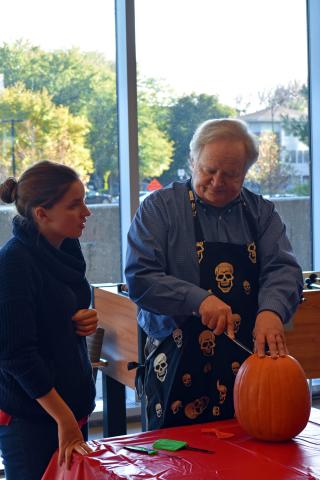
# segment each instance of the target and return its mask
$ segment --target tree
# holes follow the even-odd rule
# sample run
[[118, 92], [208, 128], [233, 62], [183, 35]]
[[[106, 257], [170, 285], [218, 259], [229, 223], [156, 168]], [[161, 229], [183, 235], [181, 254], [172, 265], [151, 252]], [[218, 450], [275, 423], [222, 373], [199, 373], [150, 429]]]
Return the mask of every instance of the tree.
[[94, 176], [96, 180], [96, 186], [99, 188], [104, 187], [104, 179], [107, 172], [109, 177], [108, 185], [111, 185], [111, 190], [114, 182], [118, 183], [117, 181], [119, 173], [118, 162], [118, 135], [117, 108], [115, 84], [110, 79], [110, 84], [107, 88], [104, 84], [91, 100], [88, 110], [88, 117], [92, 127], [88, 133], [87, 142], [90, 147], [91, 155], [94, 160], [95, 170]]
[[18, 81], [24, 83], [26, 89], [34, 92], [46, 90], [55, 104], [67, 107], [75, 116], [86, 117], [89, 128], [87, 129], [86, 142], [89, 149], [97, 171], [97, 175], [102, 179], [106, 170], [113, 170], [117, 160], [117, 135], [116, 110], [115, 74], [113, 65], [105, 60], [100, 53], [85, 53], [75, 48], [65, 51], [46, 52], [20, 39], [12, 45], [5, 44], [0, 49], [0, 71], [4, 72], [5, 87], [15, 85]]
[[[66, 107], [56, 106], [49, 95], [45, 90], [41, 92], [34, 92], [27, 90], [23, 84], [17, 82], [15, 86], [4, 89], [0, 95], [0, 116], [2, 120], [19, 120], [16, 124], [16, 131], [14, 149], [16, 161], [16, 172], [17, 176], [36, 161], [48, 159], [71, 166], [78, 171], [82, 179], [86, 181], [93, 168], [90, 152], [85, 145], [85, 139], [90, 127], [89, 123], [85, 117], [72, 115]], [[12, 174], [12, 153], [8, 145], [10, 135], [9, 131], [10, 123], [1, 123], [2, 135], [0, 139], [3, 154], [2, 163], [5, 169], [5, 175]]]
[[292, 82], [289, 82], [288, 85], [278, 85], [272, 89], [266, 90], [262, 92], [259, 92], [259, 98], [262, 103], [266, 103], [268, 107], [274, 108], [280, 106], [285, 106], [293, 110], [300, 110], [305, 107], [305, 103], [301, 95], [301, 85], [296, 81]]
[[173, 150], [172, 142], [168, 141], [166, 134], [157, 127], [154, 122], [150, 121], [145, 117], [139, 127], [139, 175], [141, 180], [152, 177], [158, 177], [168, 168], [172, 160]]
[[180, 97], [169, 107], [169, 119], [167, 129], [170, 138], [173, 142], [174, 148], [174, 154], [173, 161], [169, 169], [162, 175], [161, 179], [162, 183], [167, 183], [176, 179], [178, 169], [183, 169], [187, 174], [189, 170], [188, 162], [189, 152], [189, 144], [195, 130], [202, 122], [211, 118], [218, 118], [236, 116], [235, 110], [225, 105], [220, 104], [217, 97], [204, 94], [199, 95], [192, 93], [191, 95]]
[[108, 82], [110, 75], [114, 74], [114, 68], [111, 63], [107, 62], [102, 55], [94, 52], [81, 52], [77, 47], [65, 51], [61, 50], [50, 52], [43, 51], [39, 47], [31, 45], [28, 41], [19, 40], [11, 45], [5, 43], [0, 49], [0, 70], [4, 75], [4, 83], [6, 88], [12, 86], [21, 81], [29, 91], [40, 91], [46, 89], [55, 104], [68, 106], [72, 114], [85, 114], [97, 88], [106, 81]]
[[168, 169], [172, 161], [173, 153], [173, 143], [170, 139], [167, 131], [168, 117], [168, 105], [171, 101], [170, 92], [168, 88], [162, 81], [151, 78], [146, 79], [139, 76], [137, 88], [138, 102], [138, 138], [139, 160], [139, 175], [141, 181], [155, 177], [159, 177], [162, 173]]
[[288, 183], [291, 176], [294, 172], [288, 165], [284, 166], [280, 160], [280, 148], [277, 143], [276, 134], [271, 131], [265, 131], [260, 135], [259, 156], [258, 161], [251, 167], [247, 174], [246, 179], [247, 182], [259, 183], [261, 194], [277, 194], [286, 189]]
[[308, 88], [306, 85], [302, 85], [295, 81], [295, 82], [290, 83], [286, 86], [279, 85], [273, 89], [259, 93], [259, 95], [261, 102], [266, 103], [271, 110], [272, 116], [275, 109], [280, 106], [284, 106], [299, 113], [300, 111], [300, 115], [293, 118], [288, 115], [283, 115], [283, 125], [286, 132], [289, 136], [291, 134], [307, 145], [309, 144], [309, 129], [307, 109], [308, 105]]
[[168, 84], [161, 79], [149, 78], [141, 77], [138, 72], [137, 85], [138, 107], [138, 115], [142, 112], [143, 106], [148, 106], [148, 115], [152, 115], [153, 119], [162, 132], [167, 132], [170, 119], [170, 108], [176, 101], [176, 99], [172, 89]]
[[[23, 83], [27, 89], [34, 92], [46, 90], [55, 104], [67, 107], [74, 116], [86, 117], [89, 125], [86, 138], [86, 144], [90, 151], [94, 164], [97, 183], [103, 186], [106, 173], [110, 184], [114, 183], [118, 176], [117, 123], [117, 102], [115, 69], [113, 64], [105, 60], [103, 56], [95, 52], [82, 52], [76, 48], [65, 51], [47, 52], [20, 39], [12, 45], [4, 44], [0, 49], [0, 72], [4, 73], [5, 88], [15, 85], [18, 81]], [[153, 170], [159, 174], [169, 165], [172, 154], [172, 147], [167, 135], [160, 125], [160, 107], [152, 101], [151, 89], [157, 90], [157, 83], [151, 79], [145, 82], [146, 87], [139, 101], [139, 136], [148, 143], [140, 146], [141, 176], [148, 175]]]
[[302, 85], [299, 90], [300, 100], [300, 108], [301, 114], [299, 118], [292, 119], [287, 116], [284, 117], [284, 127], [288, 135], [292, 134], [296, 137], [303, 143], [308, 146], [309, 144], [309, 124], [307, 111], [308, 103], [308, 89], [307, 85]]

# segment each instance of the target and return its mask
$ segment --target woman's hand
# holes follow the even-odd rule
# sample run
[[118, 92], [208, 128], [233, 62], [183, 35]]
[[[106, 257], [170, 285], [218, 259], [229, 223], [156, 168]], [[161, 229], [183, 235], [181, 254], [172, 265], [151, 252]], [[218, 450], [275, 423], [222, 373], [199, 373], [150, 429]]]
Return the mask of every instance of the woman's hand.
[[37, 398], [38, 402], [47, 413], [56, 421], [58, 428], [59, 457], [59, 464], [61, 465], [65, 459], [67, 467], [70, 470], [72, 456], [72, 452], [76, 451], [81, 454], [84, 455], [93, 451], [85, 442], [81, 431], [77, 421], [69, 407], [55, 389], [53, 387], [47, 394], [41, 397]]
[[58, 432], [59, 450], [59, 454], [58, 461], [60, 466], [65, 460], [67, 469], [69, 470], [71, 466], [72, 456], [74, 450], [80, 454], [85, 455], [93, 451], [85, 442], [81, 431], [79, 427], [77, 422], [74, 417], [70, 416], [67, 421], [64, 417], [63, 421], [58, 422]]
[[278, 358], [278, 356], [285, 356], [288, 352], [286, 345], [283, 323], [278, 315], [271, 311], [267, 310], [260, 312], [257, 316], [253, 333], [255, 344], [255, 350], [260, 358], [265, 356], [265, 345], [267, 344], [272, 358]]
[[80, 309], [73, 315], [72, 319], [75, 323], [77, 335], [82, 336], [87, 336], [92, 334], [96, 331], [98, 323], [98, 318], [96, 309]]

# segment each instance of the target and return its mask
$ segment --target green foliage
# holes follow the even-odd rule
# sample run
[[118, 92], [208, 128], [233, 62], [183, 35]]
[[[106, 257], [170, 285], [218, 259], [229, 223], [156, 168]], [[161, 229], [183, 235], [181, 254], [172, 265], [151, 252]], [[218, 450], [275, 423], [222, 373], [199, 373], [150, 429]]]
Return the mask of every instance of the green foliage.
[[[16, 83], [15, 86], [6, 88], [0, 95], [0, 119], [5, 120], [22, 120], [15, 123], [15, 142], [16, 172], [18, 176], [28, 167], [38, 160], [48, 159], [69, 165], [77, 170], [83, 179], [87, 180], [93, 168], [89, 150], [85, 147], [85, 139], [90, 127], [89, 123], [84, 116], [73, 116], [66, 107], [54, 105], [48, 93], [44, 90], [40, 92], [33, 92], [29, 90], [21, 83]], [[1, 123], [1, 135], [0, 140], [2, 152], [2, 164], [4, 168], [3, 175], [12, 174], [12, 155], [8, 144], [11, 140], [10, 123]]]
[[287, 135], [293, 135], [306, 145], [309, 145], [309, 129], [307, 109], [308, 107], [308, 89], [307, 85], [303, 84], [302, 85], [296, 82], [292, 82], [285, 86], [278, 85], [277, 87], [267, 92], [260, 93], [260, 99], [267, 104], [269, 108], [274, 109], [279, 106], [283, 106], [295, 111], [300, 114], [294, 117], [287, 115], [283, 115], [283, 125]]
[[[119, 177], [116, 75], [114, 65], [97, 52], [82, 52], [77, 48], [49, 52], [20, 39], [12, 45], [4, 44], [0, 49], [0, 72], [4, 74], [5, 90], [0, 96], [0, 113], [2, 119], [24, 119], [15, 125], [16, 139], [15, 143], [16, 161], [18, 173], [31, 163], [39, 159], [48, 158], [72, 165], [86, 178], [93, 170], [97, 188], [103, 188], [107, 185], [114, 190]], [[206, 119], [238, 116], [236, 110], [218, 102], [218, 97], [205, 94], [198, 95], [194, 93], [177, 98], [162, 80], [138, 78], [138, 115], [140, 180], [156, 177], [164, 184], [176, 179], [178, 169], [182, 169], [188, 174], [189, 144], [196, 128]], [[271, 106], [282, 105], [301, 110], [301, 118], [293, 120], [284, 118], [285, 129], [307, 142], [307, 126], [305, 112], [307, 89], [293, 84], [286, 87], [281, 86], [264, 96]], [[273, 185], [280, 174], [284, 178], [279, 162], [279, 156], [269, 138], [269, 151], [256, 173], [252, 170], [253, 179], [259, 178], [266, 188], [272, 167]], [[2, 171], [10, 172], [11, 164], [10, 141], [10, 124], [4, 123], [1, 127], [2, 136], [1, 140], [3, 159]]]
[[219, 118], [235, 116], [235, 110], [227, 106], [220, 104], [217, 97], [204, 94], [197, 95], [193, 93], [190, 95], [181, 97], [176, 100], [168, 107], [169, 111], [169, 118], [167, 130], [170, 138], [172, 139], [174, 147], [174, 154], [173, 161], [169, 169], [161, 178], [161, 183], [167, 183], [176, 179], [178, 169], [184, 169], [188, 174], [189, 168], [188, 164], [189, 150], [189, 144], [195, 130], [202, 122], [211, 118]]
[[308, 183], [305, 183], [297, 185], [289, 190], [288, 193], [293, 194], [299, 196], [310, 196], [310, 184]]
[[149, 110], [144, 112], [144, 114], [152, 115], [152, 117], [161, 131], [167, 132], [170, 119], [170, 106], [176, 102], [174, 95], [169, 85], [168, 85], [162, 80], [151, 78], [140, 78], [138, 74], [137, 84], [138, 106], [138, 116], [141, 117], [145, 106]]
[[168, 109], [167, 105], [170, 101], [166, 93], [166, 90], [161, 88], [162, 82], [152, 79], [140, 79], [138, 83], [138, 126], [139, 132], [138, 139], [139, 161], [139, 174], [141, 180], [160, 176], [164, 171], [168, 169], [173, 157], [173, 143], [170, 139], [166, 129], [168, 121]]
[[298, 88], [297, 88], [295, 108], [301, 112], [300, 118], [296, 118], [290, 119], [287, 115], [284, 119], [284, 127], [288, 135], [292, 134], [296, 137], [307, 146], [309, 145], [309, 125], [307, 112], [308, 106], [308, 85], [304, 84]]
[[105, 61], [101, 54], [93, 53], [85, 53], [76, 48], [65, 51], [60, 50], [51, 52], [46, 52], [37, 47], [33, 46], [27, 41], [20, 40], [11, 45], [5, 44], [0, 49], [0, 71], [4, 72], [5, 87], [14, 85], [18, 82], [23, 82], [27, 89], [34, 91], [46, 90], [52, 97], [54, 104], [68, 106], [72, 114], [85, 113], [90, 101], [99, 85], [109, 80], [110, 70], [114, 76], [113, 67]]
[[68, 107], [69, 112], [82, 119], [86, 116], [88, 128], [86, 130], [86, 145], [94, 162], [97, 173], [102, 180], [105, 169], [117, 169], [117, 136], [115, 74], [113, 65], [105, 61], [101, 55], [96, 53], [84, 53], [76, 49], [64, 51], [45, 52], [27, 42], [21, 40], [11, 45], [5, 44], [0, 49], [0, 71], [4, 72], [5, 86], [15, 85], [18, 81], [23, 82], [27, 90], [41, 92], [45, 90], [51, 96], [53, 105]]
[[290, 134], [296, 137], [307, 146], [309, 145], [309, 126], [308, 119], [307, 115], [302, 115], [296, 119], [289, 118], [289, 116], [284, 116], [283, 120], [284, 129], [289, 136]]
[[117, 178], [119, 173], [118, 166], [118, 148], [117, 111], [115, 83], [110, 81], [109, 88], [104, 88], [96, 92], [96, 94], [91, 100], [88, 110], [88, 117], [92, 126], [88, 135], [88, 144], [90, 147], [91, 153], [94, 160], [96, 176], [103, 180], [105, 172], [110, 171], [112, 176]]
[[294, 173], [293, 169], [288, 165], [284, 166], [280, 160], [280, 149], [276, 139], [276, 134], [271, 131], [265, 131], [260, 135], [259, 156], [257, 161], [249, 170], [246, 176], [246, 180], [259, 185], [261, 193], [270, 195], [279, 193], [285, 191], [291, 175]]
[[164, 169], [168, 168], [171, 162], [173, 150], [172, 142], [167, 140], [165, 133], [161, 132], [153, 122], [148, 123], [145, 118], [143, 127], [139, 128], [139, 170], [141, 179], [160, 176]]
[[[85, 116], [87, 120], [86, 141], [86, 146], [90, 151], [90, 155], [94, 163], [95, 176], [103, 186], [105, 172], [111, 172], [109, 184], [118, 177], [117, 114], [116, 79], [114, 65], [106, 61], [103, 56], [95, 52], [85, 53], [75, 48], [65, 51], [46, 52], [21, 39], [12, 45], [4, 44], [0, 49], [0, 72], [4, 74], [6, 88], [22, 82], [27, 90], [34, 92], [46, 92], [52, 99], [52, 107], [57, 106], [67, 107], [73, 118], [78, 117], [81, 122]], [[151, 92], [157, 91], [157, 82], [151, 79], [145, 82], [139, 101], [141, 108], [139, 112], [139, 133], [141, 149], [139, 154], [141, 163], [141, 176], [160, 174], [168, 167], [172, 156], [172, 145], [163, 129], [165, 109], [154, 101], [155, 97]], [[79, 144], [80, 153], [83, 146]], [[52, 139], [52, 145], [57, 141]], [[86, 170], [85, 164], [81, 169]]]

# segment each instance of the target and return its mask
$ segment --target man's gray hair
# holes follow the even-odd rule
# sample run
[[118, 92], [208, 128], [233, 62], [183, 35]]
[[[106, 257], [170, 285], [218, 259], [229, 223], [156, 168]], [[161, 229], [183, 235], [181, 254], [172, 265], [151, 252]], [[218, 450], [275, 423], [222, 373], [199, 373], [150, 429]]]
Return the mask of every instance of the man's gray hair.
[[217, 140], [221, 140], [242, 141], [245, 147], [247, 154], [247, 168], [250, 168], [251, 165], [256, 162], [259, 154], [259, 150], [257, 137], [249, 131], [245, 122], [237, 119], [225, 118], [219, 119], [211, 119], [206, 121], [199, 125], [194, 134], [190, 143], [190, 161], [193, 165], [198, 159], [204, 146]]

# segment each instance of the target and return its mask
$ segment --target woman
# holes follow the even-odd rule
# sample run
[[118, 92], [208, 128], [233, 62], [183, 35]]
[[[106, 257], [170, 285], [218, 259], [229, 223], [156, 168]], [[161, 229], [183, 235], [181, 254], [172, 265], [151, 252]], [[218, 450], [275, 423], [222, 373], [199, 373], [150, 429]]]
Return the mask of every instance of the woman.
[[59, 446], [59, 463], [65, 462], [69, 469], [73, 450], [85, 454], [91, 451], [87, 444], [87, 418], [94, 409], [95, 388], [84, 336], [94, 333], [97, 325], [97, 311], [88, 308], [90, 304], [90, 288], [85, 276], [85, 263], [78, 239], [81, 235], [90, 212], [84, 202], [85, 189], [76, 172], [67, 166], [43, 160], [25, 171], [17, 182], [14, 178], [8, 178], [0, 187], [0, 199], [6, 203], [15, 203], [18, 213], [13, 222], [13, 236], [0, 251], [0, 443], [7, 480], [40, 480], [53, 453]]

